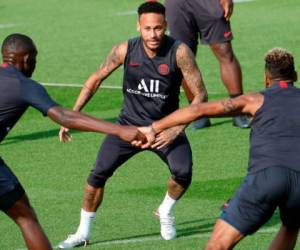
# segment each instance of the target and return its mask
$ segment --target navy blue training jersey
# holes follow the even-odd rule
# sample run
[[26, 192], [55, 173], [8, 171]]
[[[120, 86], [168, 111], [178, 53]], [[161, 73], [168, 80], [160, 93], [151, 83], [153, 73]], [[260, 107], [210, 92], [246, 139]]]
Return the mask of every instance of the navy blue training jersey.
[[148, 125], [154, 121], [160, 119], [179, 108], [179, 94], [182, 77], [181, 70], [177, 67], [176, 58], [176, 53], [178, 46], [181, 42], [177, 41], [170, 37], [166, 36], [162, 45], [157, 55], [153, 58], [148, 57], [144, 49], [142, 41], [140, 37], [134, 38], [128, 41], [128, 49], [124, 64], [123, 90], [124, 98], [123, 108], [120, 116], [121, 120], [128, 124], [139, 125]]
[[249, 166], [249, 173], [253, 173], [268, 167], [284, 167], [298, 171], [300, 171], [300, 89], [294, 87], [292, 83], [280, 82], [260, 93], [264, 94], [264, 102], [261, 108], [256, 113], [251, 124], [250, 147]]
[[48, 94], [43, 86], [32, 80], [26, 77], [18, 70], [12, 66], [7, 64], [2, 64], [0, 67], [0, 143], [30, 105], [37, 109], [45, 115], [47, 115], [47, 112], [51, 107], [59, 105], [52, 100]]

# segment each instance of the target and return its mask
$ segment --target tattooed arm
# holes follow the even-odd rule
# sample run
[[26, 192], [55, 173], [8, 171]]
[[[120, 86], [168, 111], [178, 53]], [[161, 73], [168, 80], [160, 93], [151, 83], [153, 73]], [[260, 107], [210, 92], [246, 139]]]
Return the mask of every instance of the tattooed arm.
[[[90, 75], [90, 76], [86, 81], [83, 86], [73, 108], [74, 111], [80, 111], [92, 97], [95, 93], [104, 79], [105, 79], [115, 70], [124, 63], [125, 58], [127, 51], [128, 45], [127, 41], [117, 45], [113, 47], [109, 54], [96, 72]], [[60, 141], [67, 142], [71, 140], [71, 136], [69, 133], [69, 128], [61, 127], [59, 134]]]
[[164, 129], [181, 124], [186, 124], [200, 117], [204, 116], [209, 117], [213, 117], [234, 116], [242, 114], [248, 114], [251, 116], [253, 116], [263, 103], [264, 97], [259, 93], [250, 93], [252, 94], [242, 95], [232, 99], [228, 99], [212, 102], [193, 104], [178, 110], [174, 112], [168, 116], [152, 124], [152, 130], [158, 133]]
[[115, 70], [122, 64], [124, 63], [125, 58], [127, 51], [128, 43], [127, 41], [117, 45], [113, 47], [109, 54], [96, 72], [91, 75], [84, 84], [78, 97], [73, 108], [76, 111], [80, 111], [91, 98], [97, 90], [104, 79], [105, 79]]
[[180, 68], [184, 78], [187, 86], [194, 97], [192, 103], [193, 104], [199, 103], [202, 102], [207, 101], [207, 92], [202, 78], [201, 73], [198, 67], [193, 53], [188, 46], [182, 43], [183, 44], [180, 44], [177, 50], [176, 56], [177, 66]]

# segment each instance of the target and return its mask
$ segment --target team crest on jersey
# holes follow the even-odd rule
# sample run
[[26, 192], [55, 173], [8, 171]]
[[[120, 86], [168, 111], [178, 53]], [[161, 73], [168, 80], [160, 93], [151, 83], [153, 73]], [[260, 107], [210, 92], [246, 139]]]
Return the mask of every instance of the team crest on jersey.
[[161, 64], [158, 66], [158, 70], [161, 75], [168, 75], [170, 70], [168, 65], [166, 64]]

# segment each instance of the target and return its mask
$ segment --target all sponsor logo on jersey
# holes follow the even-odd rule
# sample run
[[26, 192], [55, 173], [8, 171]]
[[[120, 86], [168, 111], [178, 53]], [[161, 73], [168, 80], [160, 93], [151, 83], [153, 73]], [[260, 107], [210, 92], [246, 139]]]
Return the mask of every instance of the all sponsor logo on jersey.
[[166, 64], [161, 64], [158, 66], [158, 70], [161, 75], [168, 75], [170, 70], [169, 71], [169, 66]]
[[167, 95], [162, 94], [158, 91], [160, 91], [160, 81], [158, 80], [151, 79], [150, 81], [146, 82], [145, 79], [141, 79], [140, 83], [138, 85], [136, 90], [127, 88], [127, 92], [133, 94], [140, 95], [153, 98], [158, 98], [165, 99], [169, 96]]
[[149, 88], [146, 84], [145, 80], [143, 79], [142, 79], [138, 86], [138, 90], [144, 90], [144, 92], [159, 93], [159, 80], [150, 80]]

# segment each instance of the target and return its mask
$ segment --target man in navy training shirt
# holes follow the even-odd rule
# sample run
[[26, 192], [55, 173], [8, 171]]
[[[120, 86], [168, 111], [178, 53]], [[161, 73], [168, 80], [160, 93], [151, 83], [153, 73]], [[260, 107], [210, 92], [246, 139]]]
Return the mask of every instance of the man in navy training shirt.
[[294, 249], [297, 240], [300, 224], [300, 114], [300, 89], [294, 86], [297, 76], [294, 65], [294, 59], [292, 54], [281, 48], [274, 48], [265, 55], [265, 82], [266, 90], [256, 93], [245, 94], [236, 98], [202, 104], [195, 104], [179, 110], [159, 121], [155, 122], [149, 127], [141, 128], [142, 133], [146, 133], [149, 143], [142, 145], [142, 149], [150, 145], [156, 134], [169, 127], [188, 123], [200, 117], [234, 116], [246, 113], [252, 117], [251, 125], [250, 146], [248, 173], [240, 187], [220, 216], [216, 223], [209, 241], [205, 250], [231, 249], [244, 237], [255, 232], [271, 218], [276, 208], [280, 208], [281, 226], [269, 249], [273, 250], [280, 249]]
[[[87, 116], [83, 114], [65, 109], [51, 99], [44, 87], [29, 78], [30, 78], [35, 68], [37, 52], [36, 47], [32, 39], [25, 35], [21, 34], [12, 34], [5, 38], [2, 45], [2, 49], [3, 63], [0, 67], [0, 143], [27, 109], [30, 105], [41, 112], [44, 116], [48, 116], [57, 123], [64, 126], [81, 130], [106, 133], [118, 136], [126, 141], [131, 141], [136, 138], [142, 138], [140, 134], [135, 127], [131, 126], [124, 127]], [[46, 250], [51, 249], [50, 243], [41, 226], [38, 221], [37, 217], [22, 186], [14, 174], [0, 157], [0, 209], [4, 212], [19, 226], [28, 249], [33, 250]]]

